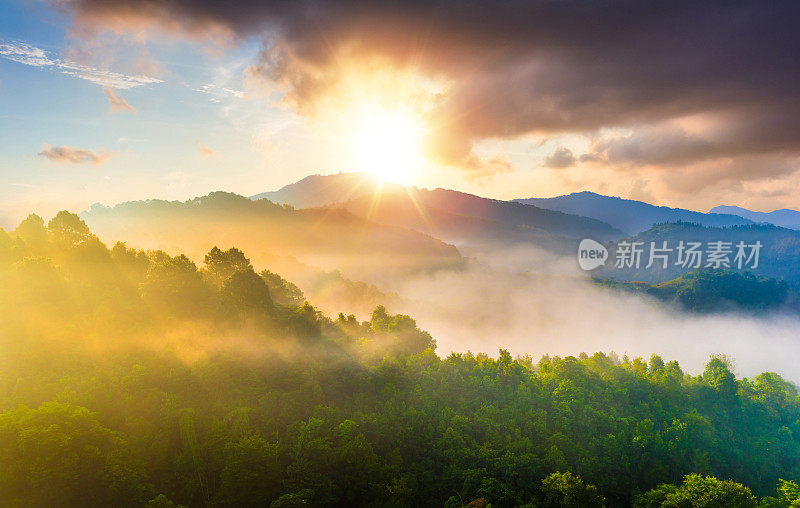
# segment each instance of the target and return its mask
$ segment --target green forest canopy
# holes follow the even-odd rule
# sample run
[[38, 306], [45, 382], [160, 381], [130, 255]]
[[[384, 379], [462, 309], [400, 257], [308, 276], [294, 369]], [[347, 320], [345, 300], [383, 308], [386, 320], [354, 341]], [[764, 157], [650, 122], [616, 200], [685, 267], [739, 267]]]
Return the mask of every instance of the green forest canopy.
[[685, 273], [674, 279], [656, 284], [651, 284], [644, 282], [629, 282], [594, 278], [594, 282], [601, 286], [648, 295], [662, 302], [676, 304], [682, 309], [694, 312], [718, 312], [733, 311], [759, 313], [774, 311], [798, 312], [797, 290], [789, 287], [785, 281], [758, 276], [751, 273], [721, 268], [717, 269], [704, 267]]
[[273, 506], [603, 506], [798, 506], [800, 499], [800, 399], [796, 387], [773, 372], [736, 380], [725, 357], [712, 357], [702, 375], [688, 376], [677, 363], [652, 356], [648, 361], [601, 353], [572, 357], [514, 358], [503, 349], [497, 359], [468, 352], [441, 358], [434, 353], [436, 342], [409, 317], [377, 307], [368, 321], [359, 322], [354, 316], [327, 317], [308, 304], [297, 287], [271, 271], [257, 272], [244, 253], [235, 248], [210, 250], [200, 268], [185, 256], [131, 249], [120, 242], [108, 250], [76, 215], [61, 211], [49, 224], [32, 215], [11, 232], [0, 233], [0, 359], [0, 506]]

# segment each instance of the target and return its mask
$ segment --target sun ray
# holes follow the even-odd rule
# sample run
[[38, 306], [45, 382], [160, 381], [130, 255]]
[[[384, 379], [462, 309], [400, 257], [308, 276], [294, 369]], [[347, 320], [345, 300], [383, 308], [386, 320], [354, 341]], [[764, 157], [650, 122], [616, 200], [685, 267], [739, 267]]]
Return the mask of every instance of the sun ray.
[[375, 217], [376, 211], [380, 203], [383, 193], [384, 180], [379, 180], [376, 187], [375, 192], [373, 193], [369, 208], [367, 214], [367, 218], [371, 220]]
[[379, 186], [382, 185], [380, 181], [376, 182], [365, 176], [365, 177], [357, 180], [355, 184], [348, 189], [340, 202], [333, 206], [326, 206], [324, 212], [319, 219], [314, 223], [314, 228], [322, 226], [324, 221], [329, 217], [333, 210], [340, 208], [339, 204], [347, 203], [357, 193], [358, 189], [366, 185], [370, 185], [375, 184]]
[[431, 221], [428, 215], [417, 198], [414, 193], [415, 189], [407, 187], [406, 188], [409, 198], [409, 199], [414, 206], [416, 210], [426, 227], [428, 234], [435, 236], [437, 235], [437, 232], [433, 225], [433, 221]]

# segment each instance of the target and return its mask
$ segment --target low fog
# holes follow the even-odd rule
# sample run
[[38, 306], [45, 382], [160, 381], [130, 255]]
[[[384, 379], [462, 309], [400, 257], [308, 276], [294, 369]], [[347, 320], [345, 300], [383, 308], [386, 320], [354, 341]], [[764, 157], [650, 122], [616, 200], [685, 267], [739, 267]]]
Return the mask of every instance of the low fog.
[[651, 354], [661, 355], [665, 360], [678, 360], [685, 371], [695, 375], [701, 372], [711, 354], [727, 354], [734, 362], [736, 375], [748, 377], [766, 371], [773, 371], [796, 383], [800, 381], [800, 367], [795, 359], [800, 350], [800, 318], [778, 314], [757, 317], [743, 314], [691, 314], [640, 295], [633, 295], [596, 286], [587, 274], [580, 271], [574, 258], [553, 256], [531, 246], [495, 251], [460, 249], [472, 259], [467, 268], [461, 272], [445, 271], [409, 279], [396, 290], [406, 300], [403, 310], [416, 318], [420, 327], [429, 331], [437, 339], [439, 355], [467, 351], [497, 354], [499, 348], [509, 349], [513, 355], [530, 355], [535, 362], [544, 354], [565, 356], [602, 351], [648, 359]]
[[[497, 355], [500, 348], [508, 349], [515, 355], [530, 355], [535, 362], [543, 355], [575, 355], [600, 351], [648, 359], [652, 353], [660, 355], [667, 361], [676, 359], [687, 373], [699, 374], [711, 354], [726, 354], [734, 361], [737, 375], [747, 377], [770, 370], [800, 384], [800, 370], [793, 357], [800, 349], [800, 316], [776, 313], [758, 316], [751, 314], [694, 314], [649, 298], [642, 294], [629, 294], [593, 284], [589, 275], [578, 268], [575, 256], [560, 256], [531, 244], [495, 247], [456, 245], [468, 261], [462, 269], [410, 269], [406, 255], [415, 249], [392, 253], [391, 248], [369, 256], [369, 245], [355, 249], [345, 240], [348, 250], [321, 267], [319, 260], [332, 249], [328, 243], [309, 242], [292, 251], [296, 261], [265, 254], [279, 247], [262, 228], [228, 227], [233, 221], [211, 230], [199, 227], [178, 229], [152, 226], [153, 222], [127, 223], [117, 221], [89, 223], [109, 246], [118, 239], [128, 240], [132, 246], [151, 248], [160, 247], [174, 253], [185, 252], [200, 265], [210, 245], [241, 247], [257, 269], [272, 269], [298, 285], [312, 304], [334, 317], [340, 311], [367, 320], [373, 307], [383, 303], [391, 312], [409, 314], [437, 340], [439, 356], [468, 351]], [[337, 267], [341, 272], [323, 272]], [[337, 261], [350, 260], [346, 267]]]

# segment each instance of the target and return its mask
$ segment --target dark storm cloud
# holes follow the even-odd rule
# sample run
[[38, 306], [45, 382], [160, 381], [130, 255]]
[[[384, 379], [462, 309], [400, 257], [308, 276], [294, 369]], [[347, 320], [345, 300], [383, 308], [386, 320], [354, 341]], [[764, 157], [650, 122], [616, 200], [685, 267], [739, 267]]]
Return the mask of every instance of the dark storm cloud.
[[528, 133], [593, 132], [603, 127], [642, 127], [695, 114], [725, 119], [726, 125], [707, 135], [673, 133], [663, 143], [638, 141], [638, 148], [610, 145], [601, 149], [604, 157], [644, 158], [657, 163], [703, 158], [798, 151], [800, 104], [798, 95], [800, 34], [795, 25], [800, 16], [800, 2], [676, 1], [607, 0], [590, 2], [579, 0], [473, 2], [446, 0], [436, 2], [394, 1], [375, 3], [348, 1], [248, 1], [230, 2], [179, 0], [76, 0], [65, 3], [74, 11], [76, 27], [85, 31], [139, 29], [148, 25], [194, 37], [223, 33], [236, 37], [264, 36], [266, 46], [256, 72], [289, 88], [289, 99], [302, 111], [309, 112], [338, 79], [340, 50], [355, 58], [379, 58], [399, 68], [411, 68], [451, 83], [431, 114], [437, 119], [436, 148], [442, 160], [464, 163], [474, 159], [472, 143], [480, 139], [512, 137]]

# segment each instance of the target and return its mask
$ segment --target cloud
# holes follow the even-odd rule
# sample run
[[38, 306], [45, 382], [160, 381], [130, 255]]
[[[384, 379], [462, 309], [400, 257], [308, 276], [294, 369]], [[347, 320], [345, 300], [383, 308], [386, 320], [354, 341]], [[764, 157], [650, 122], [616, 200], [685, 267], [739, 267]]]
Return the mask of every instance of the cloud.
[[796, 157], [790, 158], [774, 155], [762, 155], [760, 156], [746, 156], [731, 158], [716, 159], [692, 164], [670, 170], [655, 168], [661, 182], [671, 191], [675, 194], [691, 194], [707, 188], [719, 194], [723, 192], [741, 189], [743, 185], [759, 182], [766, 183], [779, 179], [785, 179], [797, 172], [800, 162]]
[[[439, 160], [474, 169], [473, 145], [481, 140], [511, 138], [534, 134], [579, 133], [594, 135], [606, 128], [628, 128], [638, 137], [607, 146], [585, 157], [601, 161], [646, 159], [652, 164], [673, 165], [751, 156], [792, 156], [800, 153], [800, 105], [796, 90], [800, 69], [796, 56], [800, 35], [793, 22], [800, 14], [800, 4], [791, 0], [728, 2], [679, 0], [645, 4], [631, 0], [601, 0], [590, 2], [512, 0], [489, 2], [399, 0], [395, 2], [367, 3], [352, 0], [226, 3], [209, 0], [139, 1], [127, 0], [70, 0], [76, 26], [89, 30], [132, 31], [150, 27], [181, 36], [198, 38], [226, 33], [234, 40], [263, 35], [266, 42], [260, 59], [250, 72], [286, 92], [286, 100], [304, 114], [310, 114], [344, 88], [353, 61], [367, 68], [412, 72], [444, 84], [434, 96], [426, 113], [435, 127], [433, 146]], [[713, 126], [673, 132], [669, 140], [643, 139], [661, 124], [701, 116]]]
[[595, 138], [591, 144], [589, 152], [581, 156], [582, 161], [603, 163], [616, 166], [625, 165], [643, 166], [648, 165], [658, 165], [669, 166], [707, 159], [725, 151], [721, 144], [697, 135], [691, 135], [680, 127], [669, 126], [645, 126], [627, 133]]
[[26, 65], [37, 67], [53, 69], [63, 74], [86, 80], [107, 88], [122, 89], [128, 89], [140, 86], [159, 83], [164, 81], [153, 77], [142, 75], [129, 75], [84, 65], [68, 60], [62, 60], [54, 57], [44, 50], [22, 42], [9, 42], [0, 44], [0, 56], [12, 61]]
[[[789, 176], [800, 168], [800, 154], [789, 145], [789, 140], [782, 139], [785, 133], [768, 134], [774, 131], [764, 126], [766, 134], [746, 134], [741, 127], [724, 123], [703, 123], [702, 128], [685, 128], [678, 122], [668, 122], [660, 124], [641, 126], [628, 132], [596, 137], [591, 141], [588, 152], [581, 155], [578, 160], [594, 167], [603, 167], [618, 175], [623, 174], [626, 178], [637, 175], [659, 184], [673, 196], [695, 194], [702, 189], [712, 189], [718, 192], [730, 191], [746, 182], [762, 181], [766, 182]], [[765, 126], [753, 117], [754, 124]]]
[[559, 169], [571, 167], [576, 164], [576, 159], [572, 151], [565, 147], [559, 147], [545, 159], [545, 166], [551, 168]]
[[205, 158], [212, 157], [218, 155], [217, 151], [201, 143], [198, 146], [198, 152], [200, 156]]
[[113, 152], [109, 152], [102, 149], [94, 150], [73, 148], [68, 146], [56, 146], [44, 145], [38, 155], [43, 156], [54, 162], [61, 163], [73, 163], [75, 164], [88, 163], [98, 166], [106, 162], [113, 154]]
[[209, 95], [212, 102], [221, 102], [222, 99], [232, 97], [239, 99], [245, 98], [245, 92], [241, 90], [237, 90], [219, 86], [215, 84], [205, 84], [200, 87], [192, 90], [203, 94]]
[[504, 157], [499, 155], [486, 159], [480, 158], [474, 154], [470, 154], [470, 157], [462, 161], [462, 166], [466, 171], [465, 176], [468, 181], [484, 184], [496, 176], [513, 172], [513, 167], [509, 161]]
[[109, 111], [113, 113], [116, 112], [130, 112], [135, 113], [136, 109], [128, 103], [124, 97], [116, 94], [114, 88], [105, 87], [103, 90], [109, 101]]
[[633, 184], [632, 188], [628, 194], [628, 198], [631, 199], [645, 202], [650, 203], [656, 202], [655, 198], [651, 191], [648, 188], [647, 182], [642, 179], [636, 179]]
[[95, 68], [71, 62], [62, 62], [58, 64], [59, 70], [64, 74], [69, 75], [92, 82], [101, 86], [119, 89], [128, 89], [144, 85], [164, 82], [159, 79], [141, 75], [128, 75]]
[[9, 44], [0, 44], [0, 55], [9, 60], [31, 66], [43, 67], [56, 65], [56, 61], [50, 59], [46, 53], [42, 50], [24, 43], [13, 43]]
[[[626, 133], [595, 137], [590, 144], [590, 152], [581, 156], [581, 161], [601, 162], [613, 165], [656, 165], [668, 167], [727, 157], [748, 157], [771, 154], [798, 153], [794, 134], [800, 131], [800, 121], [777, 112], [767, 118], [758, 116], [756, 112], [750, 112], [749, 118], [738, 118], [728, 115], [723, 117], [698, 121], [693, 119], [678, 119], [661, 123], [638, 126]], [[701, 127], [692, 125], [699, 122]]]

